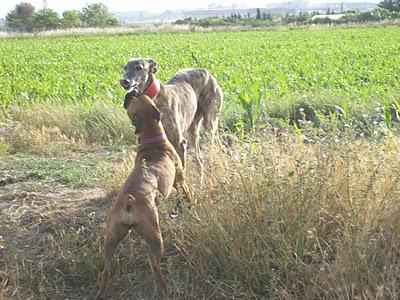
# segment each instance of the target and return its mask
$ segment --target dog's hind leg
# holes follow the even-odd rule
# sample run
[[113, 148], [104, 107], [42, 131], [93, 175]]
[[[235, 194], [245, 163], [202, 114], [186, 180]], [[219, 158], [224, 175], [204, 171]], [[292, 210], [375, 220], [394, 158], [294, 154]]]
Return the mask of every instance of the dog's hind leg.
[[212, 143], [216, 143], [217, 145], [222, 146], [222, 144], [219, 138], [218, 131], [218, 124], [223, 101], [223, 94], [222, 90], [219, 86], [213, 77], [212, 84], [209, 88], [208, 92], [207, 92], [202, 95], [203, 99], [208, 99], [208, 101], [203, 101], [204, 105], [202, 107], [203, 114], [204, 120], [203, 124], [205, 128], [205, 132], [208, 134], [210, 139]]
[[207, 114], [204, 114], [204, 121], [203, 123], [206, 130], [205, 130], [209, 136], [210, 142], [213, 144], [217, 144], [218, 146], [222, 146], [219, 136], [218, 130], [219, 116], [220, 115], [219, 111], [214, 108], [210, 108], [210, 109]]
[[200, 128], [201, 122], [203, 117], [199, 111], [197, 111], [194, 119], [188, 131], [189, 147], [194, 147], [195, 161], [199, 169], [200, 177], [200, 181], [201, 185], [203, 183], [204, 169], [203, 161], [200, 148]]
[[104, 266], [103, 270], [99, 275], [99, 290], [96, 298], [100, 298], [104, 292], [107, 286], [109, 278], [111, 268], [111, 264], [112, 258], [118, 245], [123, 238], [128, 234], [129, 228], [119, 220], [112, 219], [113, 213], [111, 212], [108, 223], [107, 221], [106, 235], [104, 243]]
[[158, 214], [156, 209], [149, 207], [144, 213], [148, 218], [143, 223], [139, 224], [136, 229], [139, 234], [143, 236], [143, 237], [150, 246], [150, 258], [154, 276], [158, 286], [162, 290], [166, 291], [167, 287], [164, 277], [162, 273], [161, 264], [161, 259], [163, 251], [163, 241], [161, 233], [159, 226]]

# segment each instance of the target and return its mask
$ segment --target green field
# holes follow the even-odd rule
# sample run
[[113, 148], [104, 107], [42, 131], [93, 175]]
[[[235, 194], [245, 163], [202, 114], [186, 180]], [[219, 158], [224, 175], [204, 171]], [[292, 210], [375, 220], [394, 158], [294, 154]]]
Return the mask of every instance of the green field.
[[166, 276], [168, 291], [163, 293], [155, 289], [145, 242], [137, 238], [133, 231], [120, 245], [114, 259], [108, 293], [109, 299], [400, 299], [400, 160], [399, 117], [400, 111], [400, 27], [355, 28], [273, 29], [268, 31], [74, 36], [57, 37], [11, 38], [0, 40], [0, 299], [93, 299], [98, 289], [97, 276], [100, 269], [104, 222], [118, 192], [134, 163], [136, 136], [123, 107], [124, 91], [118, 84], [125, 62], [132, 57], [150, 57], [158, 62], [158, 77], [165, 81], [181, 68], [205, 67], [215, 75], [225, 94], [220, 131], [225, 147], [221, 150], [202, 143], [205, 168], [204, 184], [200, 186], [198, 172], [190, 156], [186, 175], [200, 221], [194, 220], [186, 211], [174, 221], [168, 216], [175, 203], [175, 195], [158, 206], [165, 249], [161, 264]]
[[271, 117], [286, 118], [293, 102], [303, 101], [315, 103], [318, 108], [339, 105], [357, 106], [356, 111], [371, 112], [378, 106], [398, 97], [400, 82], [400, 27], [383, 28], [328, 29], [318, 30], [279, 30], [248, 32], [231, 32], [180, 34], [154, 34], [111, 36], [47, 38], [26, 38], [2, 40], [0, 44], [0, 105], [6, 110], [10, 106], [28, 103], [78, 103], [102, 100], [120, 104], [125, 93], [118, 83], [124, 63], [131, 57], [151, 57], [158, 62], [160, 79], [165, 81], [182, 67], [204, 67], [209, 69], [217, 78], [225, 93], [224, 116], [229, 125], [235, 124], [244, 114], [243, 101], [251, 102], [251, 109], [258, 119], [267, 114]]

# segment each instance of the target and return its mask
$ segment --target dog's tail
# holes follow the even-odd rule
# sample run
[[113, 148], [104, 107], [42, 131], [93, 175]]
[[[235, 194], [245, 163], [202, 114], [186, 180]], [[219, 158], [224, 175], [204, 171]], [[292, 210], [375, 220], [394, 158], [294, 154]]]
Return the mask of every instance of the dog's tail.
[[126, 206], [125, 208], [128, 213], [130, 213], [132, 209], [133, 205], [136, 201], [136, 199], [133, 195], [129, 194], [128, 194], [125, 199]]
[[123, 198], [122, 204], [122, 208], [121, 206], [118, 208], [120, 221], [124, 224], [129, 227], [134, 225], [137, 222], [136, 217], [135, 208], [134, 210], [136, 199], [133, 195], [129, 194]]

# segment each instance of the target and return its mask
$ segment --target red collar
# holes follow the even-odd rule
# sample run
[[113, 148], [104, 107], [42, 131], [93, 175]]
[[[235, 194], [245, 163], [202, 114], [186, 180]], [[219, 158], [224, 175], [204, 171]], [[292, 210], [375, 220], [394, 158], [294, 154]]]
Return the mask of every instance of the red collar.
[[138, 138], [139, 144], [145, 144], [160, 143], [167, 140], [167, 137], [165, 133], [162, 135], [150, 138], [142, 139]]
[[142, 93], [147, 96], [153, 100], [155, 99], [160, 91], [160, 81], [156, 78], [154, 78], [152, 82], [148, 88]]

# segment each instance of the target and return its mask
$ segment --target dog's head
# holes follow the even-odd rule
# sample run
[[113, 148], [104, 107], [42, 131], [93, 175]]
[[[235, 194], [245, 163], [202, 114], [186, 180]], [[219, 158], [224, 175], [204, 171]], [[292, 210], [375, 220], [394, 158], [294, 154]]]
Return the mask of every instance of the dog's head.
[[151, 75], [157, 72], [156, 62], [154, 60], [147, 58], [136, 58], [128, 61], [128, 62], [124, 67], [125, 72], [123, 78], [119, 81], [122, 87], [129, 92], [134, 88], [137, 88], [142, 94], [145, 87], [145, 85]]
[[152, 127], [157, 126], [160, 121], [161, 117], [161, 113], [160, 112], [155, 105], [154, 101], [145, 95], [141, 95], [138, 97], [134, 97], [129, 94], [127, 94], [125, 99], [125, 103], [128, 115], [132, 123], [136, 127], [135, 134], [138, 134], [142, 132], [144, 126]]

